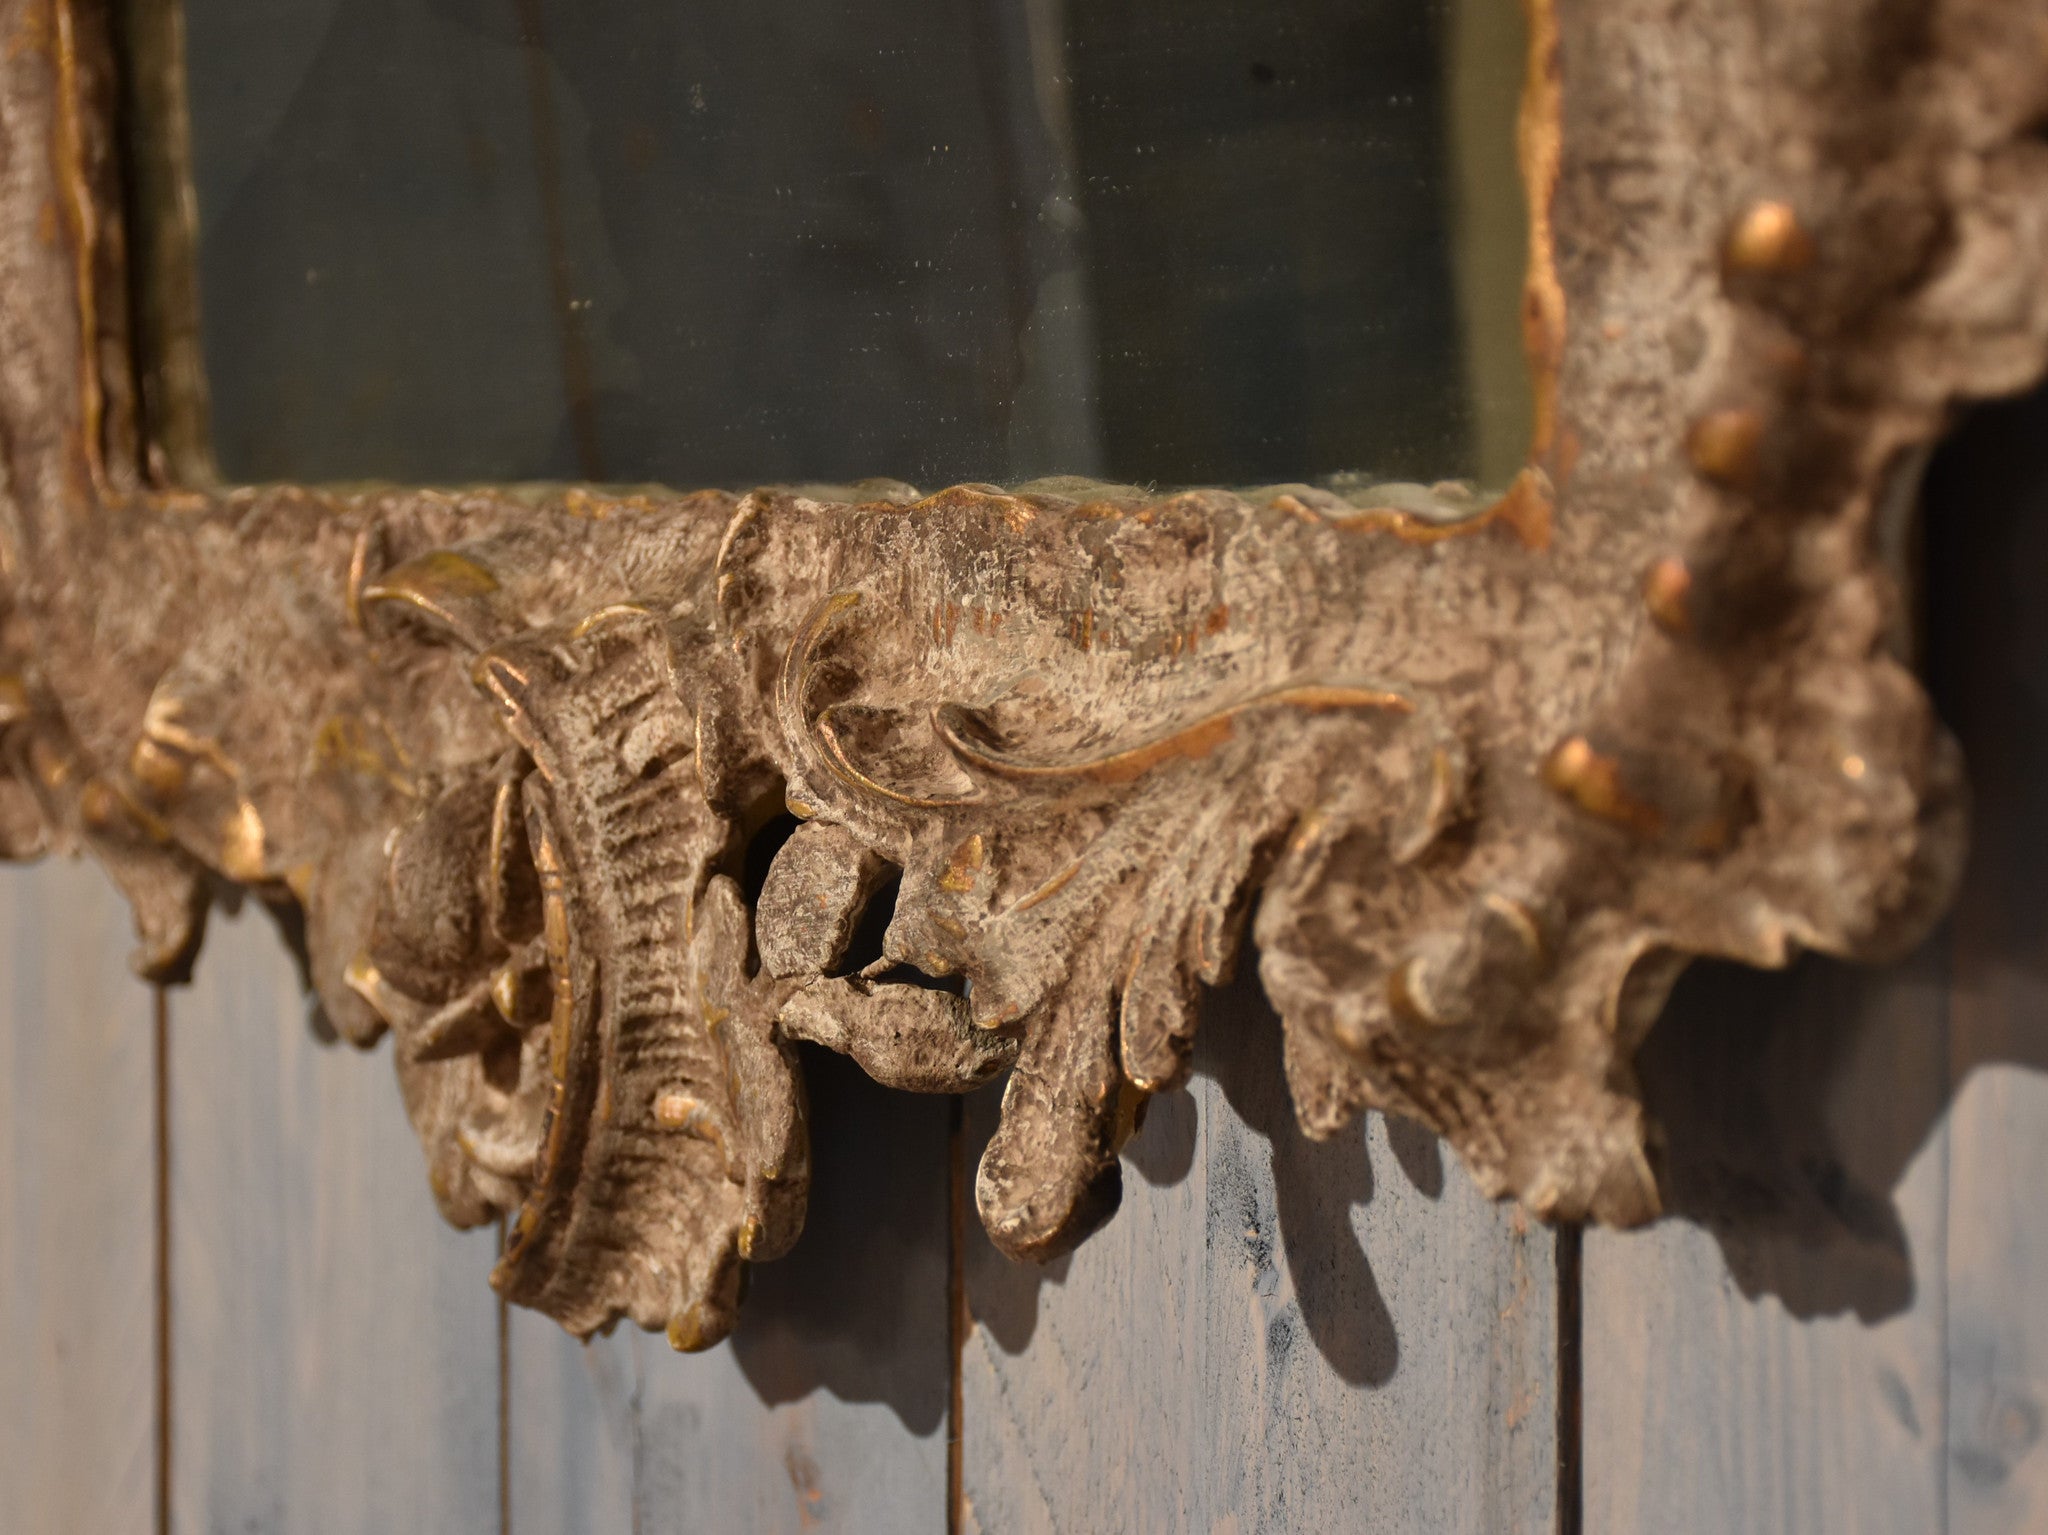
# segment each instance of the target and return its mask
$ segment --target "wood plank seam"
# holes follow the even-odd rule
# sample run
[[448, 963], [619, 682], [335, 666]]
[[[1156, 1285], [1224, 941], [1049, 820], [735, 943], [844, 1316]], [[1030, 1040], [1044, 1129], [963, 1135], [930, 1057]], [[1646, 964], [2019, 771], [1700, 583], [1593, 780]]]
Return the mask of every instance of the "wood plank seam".
[[947, 1441], [947, 1469], [945, 1523], [947, 1535], [961, 1535], [965, 1527], [963, 1414], [964, 1410], [963, 1362], [971, 1321], [968, 1305], [965, 1270], [966, 1222], [968, 1205], [964, 1102], [957, 1097], [950, 1101], [948, 1123], [948, 1303], [949, 1307]]
[[152, 1041], [154, 1205], [153, 1259], [154, 1263], [155, 1339], [154, 1375], [157, 1452], [155, 1488], [155, 1527], [158, 1535], [170, 1535], [173, 1422], [173, 1369], [170, 1259], [171, 1227], [168, 1001], [164, 986], [153, 986], [152, 994]]
[[1556, 1535], [1582, 1535], [1584, 1519], [1583, 1394], [1582, 1354], [1584, 1321], [1582, 1281], [1582, 1233], [1577, 1226], [1566, 1225], [1559, 1228], [1555, 1238], [1557, 1340], [1556, 1344], [1557, 1396], [1557, 1487]]
[[[513, 1521], [510, 1451], [511, 1429], [511, 1386], [510, 1321], [508, 1303], [501, 1295], [496, 1297], [498, 1378], [497, 1411], [498, 1497], [500, 1535], [512, 1535]], [[497, 1223], [497, 1246], [501, 1256], [505, 1247], [506, 1223], [501, 1216]]]

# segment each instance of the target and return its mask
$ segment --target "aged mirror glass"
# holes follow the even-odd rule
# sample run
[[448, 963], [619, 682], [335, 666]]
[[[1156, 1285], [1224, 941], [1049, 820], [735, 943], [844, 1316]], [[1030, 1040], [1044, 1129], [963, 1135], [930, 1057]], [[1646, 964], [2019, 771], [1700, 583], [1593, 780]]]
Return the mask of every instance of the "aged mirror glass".
[[1386, 479], [1512, 478], [1530, 436], [1517, 304], [1528, 239], [1513, 138], [1525, 53], [1520, 7], [1481, 0], [1322, 0], [997, 4], [716, 5], [693, 0], [599, 6], [307, 0], [259, 8], [197, 0], [186, 6], [201, 289], [217, 451], [229, 479], [602, 479], [730, 486], [891, 476], [925, 486], [1073, 474], [1160, 485], [1272, 482], [1355, 472]]

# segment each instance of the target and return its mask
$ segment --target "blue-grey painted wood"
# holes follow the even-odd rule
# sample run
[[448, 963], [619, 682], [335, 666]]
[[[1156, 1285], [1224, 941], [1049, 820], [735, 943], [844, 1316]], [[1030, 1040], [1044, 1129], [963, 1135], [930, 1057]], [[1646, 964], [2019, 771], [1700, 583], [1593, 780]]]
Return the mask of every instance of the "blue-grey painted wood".
[[2048, 1203], [2041, 1194], [2048, 1163], [2048, 836], [2048, 613], [2038, 591], [2048, 540], [2048, 387], [1978, 415], [1940, 457], [1929, 485], [1930, 605], [1937, 616], [1931, 656], [1938, 686], [1970, 759], [1978, 829], [1970, 872], [1956, 915], [1948, 1073], [1955, 1096], [1948, 1137], [1946, 1334], [1948, 1419], [1947, 1529], [1954, 1535], [1992, 1535], [2048, 1529]]
[[805, 1530], [933, 1535], [946, 1528], [948, 1106], [943, 1101], [888, 1093], [838, 1057], [806, 1051], [814, 1161], [813, 1206], [805, 1234], [790, 1256], [754, 1269], [739, 1333], [706, 1355], [677, 1356], [660, 1336], [621, 1330], [582, 1346], [538, 1318], [514, 1318], [509, 1359], [512, 1517], [515, 1530], [597, 1534], [629, 1528], [652, 1535], [714, 1530]]
[[370, 1055], [315, 1042], [291, 962], [268, 920], [252, 912], [214, 924], [191, 991], [172, 994], [168, 1052], [171, 1154], [172, 1530], [187, 1535], [227, 1530], [297, 1535], [378, 1531], [497, 1532], [499, 1525], [499, 1316], [486, 1279], [495, 1251], [495, 1232], [455, 1233], [438, 1218], [392, 1076], [387, 1046]]
[[0, 1525], [19, 1535], [89, 1535], [150, 1529], [155, 1519], [157, 1460], [153, 998], [124, 964], [133, 939], [125, 906], [96, 867], [54, 860], [36, 868], [0, 871], [0, 1226]]
[[580, 1344], [547, 1317], [510, 1307], [506, 1356], [509, 1535], [597, 1535], [634, 1530], [634, 1469], [640, 1448], [640, 1358], [649, 1343], [666, 1348], [665, 1340], [647, 1339], [630, 1328]]
[[[1308, 1143], [1297, 1130], [1281, 1078], [1278, 1024], [1249, 982], [1210, 999], [1189, 1092], [1157, 1099], [1124, 1155], [1124, 1204], [1115, 1219], [1071, 1257], [1038, 1271], [1007, 1264], [976, 1230], [968, 1236], [967, 1297], [973, 1323], [963, 1357], [964, 1528], [1005, 1535], [1134, 1532], [1540, 1532], [1554, 1529], [1558, 1500], [1555, 1239], [1515, 1210], [1486, 1202], [1435, 1139], [1377, 1116], [1328, 1144]], [[987, 1130], [993, 1095], [974, 1099], [971, 1120]]]
[[[858, 1338], [770, 1339], [777, 1321], [749, 1309], [744, 1344], [727, 1343], [701, 1357], [677, 1357], [660, 1336], [625, 1332], [579, 1345], [541, 1318], [514, 1317], [511, 1354], [511, 1500], [513, 1529], [520, 1532], [779, 1530], [938, 1532], [946, 1528], [946, 1450], [942, 1412], [945, 1388], [943, 1255], [912, 1253], [906, 1266], [904, 1300], [917, 1308], [913, 1346], [900, 1352], [884, 1341], [863, 1359]], [[914, 1375], [931, 1405], [910, 1424], [890, 1402], [862, 1399], [893, 1375]], [[813, 1378], [838, 1353], [837, 1388]], [[805, 1279], [831, 1298], [834, 1276], [810, 1272]]]
[[1966, 938], [1958, 945], [1952, 1045], [1957, 1089], [1948, 1138], [1948, 1229], [1945, 1331], [1948, 1413], [1947, 1529], [1951, 1535], [2005, 1535], [2048, 1529], [2048, 1246], [2048, 1210], [2041, 1193], [2048, 1166], [2048, 978], [2042, 974], [2042, 892], [2035, 872], [2023, 880], [2035, 888], [1997, 914], [1965, 905]]
[[1650, 1100], [1666, 1123], [1675, 1217], [1640, 1233], [1591, 1232], [1585, 1237], [1583, 1315], [1585, 1529], [1592, 1535], [1716, 1535], [1728, 1531], [1833, 1531], [1920, 1535], [1943, 1529], [1947, 1384], [1944, 1347], [1947, 1133], [1938, 1122], [1946, 1095], [1944, 949], [1938, 940], [1912, 966], [1893, 973], [1858, 972], [1813, 959], [1778, 977], [1704, 968], [1687, 978], [1643, 1055]]
[[[2048, 1291], [2048, 1222], [2043, 1222], [2042, 1177], [2048, 1166], [2048, 1072], [2005, 1062], [1981, 1066], [1959, 1089], [1950, 1140], [1950, 1234], [1946, 1332], [1949, 1458], [1947, 1528], [1951, 1535], [2012, 1535], [2048, 1529]], [[2038, 977], [2012, 976], [1989, 1005], [2024, 1007], [2037, 1053], [2048, 1040], [2048, 989]], [[1976, 1000], [1958, 997], [1959, 1009]]]

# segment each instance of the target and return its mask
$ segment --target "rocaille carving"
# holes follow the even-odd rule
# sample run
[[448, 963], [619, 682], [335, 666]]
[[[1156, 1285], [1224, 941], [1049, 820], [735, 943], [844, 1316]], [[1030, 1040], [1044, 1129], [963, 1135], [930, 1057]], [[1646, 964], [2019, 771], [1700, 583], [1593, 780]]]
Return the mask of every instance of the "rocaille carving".
[[[1254, 936], [1303, 1130], [1328, 1136], [1369, 1106], [1413, 1116], [1448, 1138], [1482, 1187], [1551, 1217], [1638, 1223], [1660, 1208], [1651, 1140], [1627, 1064], [1686, 955], [1782, 964], [1797, 947], [1874, 957], [1912, 940], [1945, 899], [1962, 845], [1957, 754], [1886, 642], [1898, 599], [1872, 548], [1878, 499], [1955, 399], [2024, 383], [2048, 338], [2048, 149], [2026, 131], [2048, 105], [2042, 50], [2016, 63], [2013, 0], [1929, 0], [1916, 31], [1860, 0], [1700, 11], [1668, 0], [1572, 0], [1538, 11], [1522, 146], [1536, 209], [1527, 313], [1540, 425], [1531, 465], [1496, 497], [1455, 485], [1298, 485], [1169, 493], [1085, 482], [753, 491], [168, 489], [145, 476], [127, 360], [104, 15], [81, 0], [0, 0], [0, 425], [5, 437], [0, 823], [10, 855], [85, 847], [132, 897], [148, 976], [182, 976], [209, 906], [232, 881], [289, 918], [326, 1019], [358, 1045], [387, 1032], [439, 1205], [458, 1224], [513, 1217], [496, 1286], [583, 1334], [625, 1315], [695, 1349], [732, 1327], [745, 1265], [786, 1251], [803, 1221], [809, 1153], [795, 1040], [841, 1051], [893, 1087], [947, 1093], [1008, 1076], [975, 1197], [996, 1244], [1020, 1259], [1057, 1254], [1115, 1207], [1118, 1152], [1150, 1097], [1183, 1081], [1200, 998]], [[784, 807], [799, 818], [749, 904], [741, 875], [751, 841]], [[856, 930], [887, 907], [880, 959], [852, 969]]]

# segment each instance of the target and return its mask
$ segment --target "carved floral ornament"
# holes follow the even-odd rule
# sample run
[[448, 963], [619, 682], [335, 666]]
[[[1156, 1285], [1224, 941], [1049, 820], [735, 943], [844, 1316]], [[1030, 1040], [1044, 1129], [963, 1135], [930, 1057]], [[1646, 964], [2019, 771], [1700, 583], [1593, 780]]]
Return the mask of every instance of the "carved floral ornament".
[[[1157, 492], [1074, 481], [919, 493], [896, 483], [680, 494], [566, 487], [447, 490], [174, 487], [152, 474], [131, 359], [106, 14], [88, 0], [0, 0], [0, 544], [5, 590], [1, 829], [10, 856], [87, 848], [132, 899], [146, 976], [181, 979], [226, 884], [300, 921], [312, 988], [336, 1031], [365, 1046], [387, 1031], [439, 1207], [458, 1225], [513, 1218], [495, 1286], [583, 1335], [625, 1316], [696, 1349], [733, 1326], [743, 1267], [786, 1251], [803, 1221], [809, 1156], [795, 1040], [816, 1041], [900, 1089], [955, 1092], [1008, 1074], [975, 1198], [996, 1245], [1018, 1259], [1059, 1253], [1115, 1208], [1118, 1151], [1150, 1098], [1183, 1080], [1201, 987], [1225, 977], [1252, 930], [1303, 1131], [1327, 1137], [1368, 1106], [1410, 1115], [1449, 1139], [1481, 1187], [1554, 1219], [1639, 1223], [1660, 1210], [1655, 1153], [1628, 1063], [1689, 955], [1781, 966], [1799, 948], [1872, 959], [1909, 945], [1944, 904], [1962, 856], [1959, 755], [1891, 645], [1902, 606], [1879, 536], [1955, 401], [2025, 386], [2048, 345], [2048, 7], [2034, 0], [1771, 0], [1742, 8], [1621, 0], [1538, 2], [1520, 145], [1534, 213], [1524, 316], [1539, 422], [1528, 466], [1498, 497], [1408, 486]], [[753, 833], [784, 806], [801, 818], [750, 904], [737, 876]], [[849, 935], [894, 885], [882, 960], [846, 974]]]

